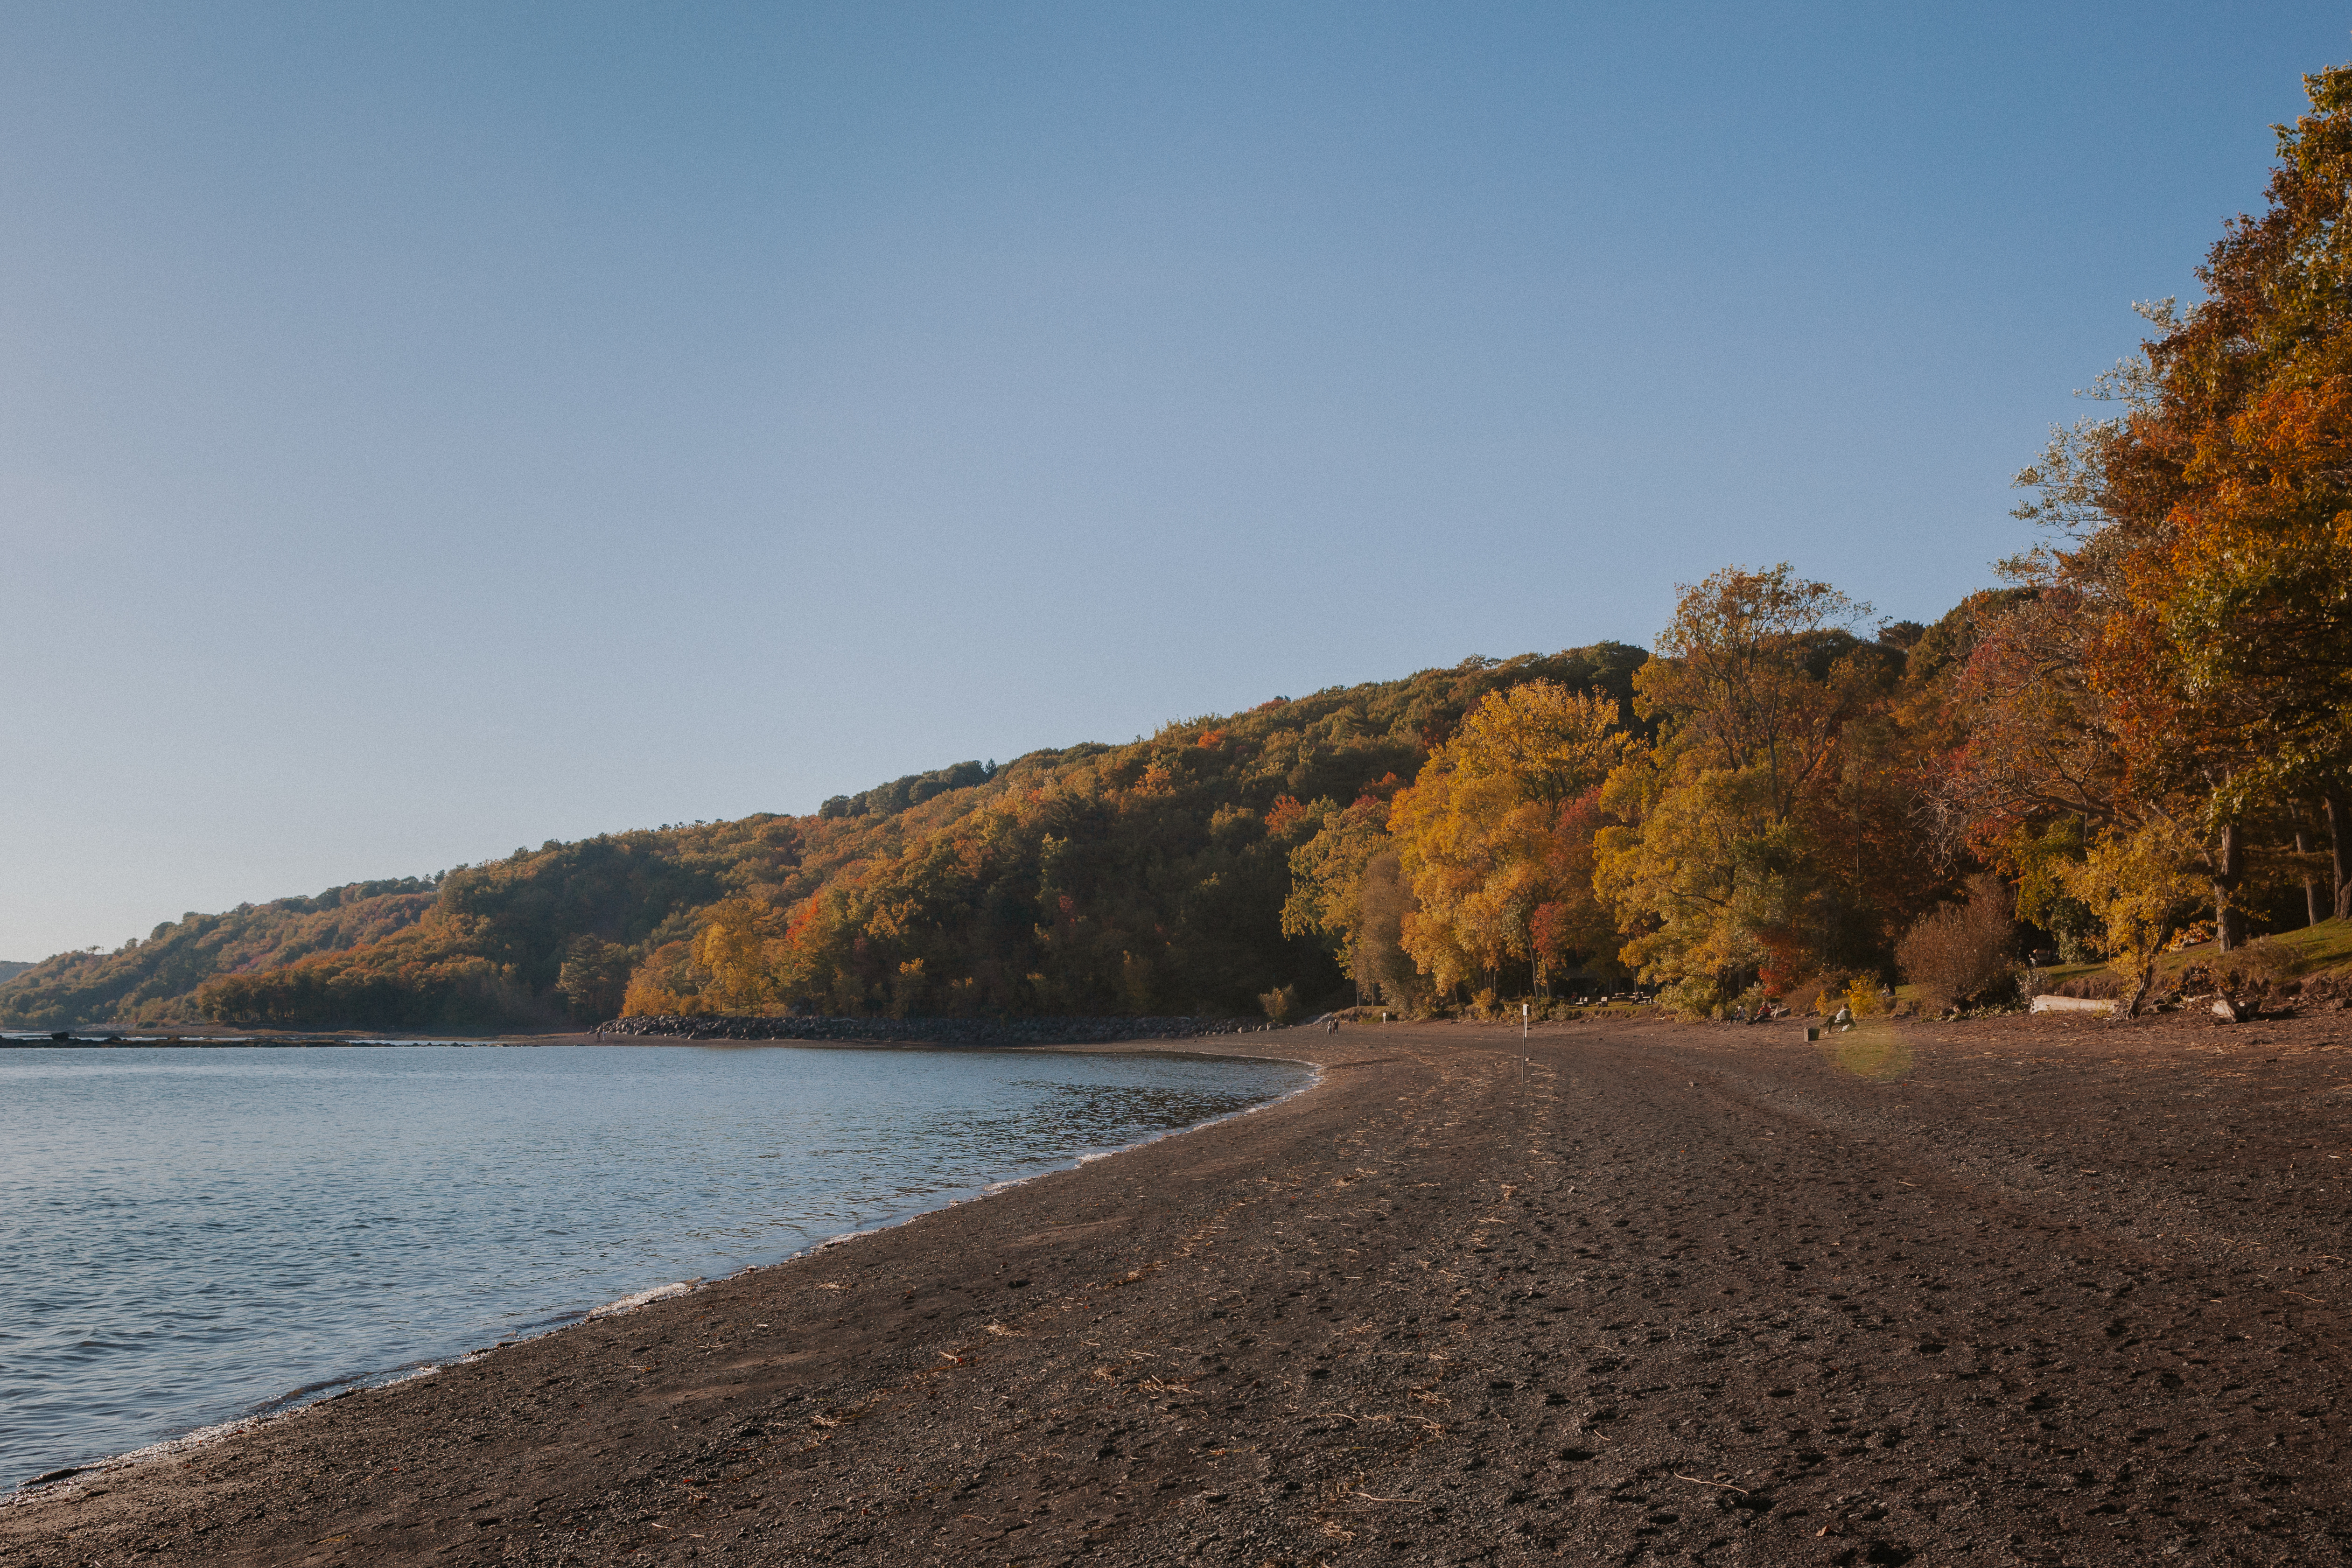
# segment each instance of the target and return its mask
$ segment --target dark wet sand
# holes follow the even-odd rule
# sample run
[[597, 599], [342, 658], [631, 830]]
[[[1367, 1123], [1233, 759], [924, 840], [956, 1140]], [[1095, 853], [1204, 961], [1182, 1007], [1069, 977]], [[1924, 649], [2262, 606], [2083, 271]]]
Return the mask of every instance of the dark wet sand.
[[2352, 1015], [2233, 1027], [2184, 1016], [2126, 1027], [2043, 1018], [1933, 1026], [1825, 1053], [1794, 1030], [1584, 1024], [1538, 1028], [1523, 1089], [1516, 1030], [1402, 1026], [1217, 1039], [1214, 1051], [1314, 1058], [1330, 1068], [1324, 1087], [1284, 1104], [383, 1392], [350, 1396], [179, 1458], [69, 1480], [0, 1514], [0, 1563], [2209, 1563], [2341, 1562], [2352, 1539], [2346, 1473]]

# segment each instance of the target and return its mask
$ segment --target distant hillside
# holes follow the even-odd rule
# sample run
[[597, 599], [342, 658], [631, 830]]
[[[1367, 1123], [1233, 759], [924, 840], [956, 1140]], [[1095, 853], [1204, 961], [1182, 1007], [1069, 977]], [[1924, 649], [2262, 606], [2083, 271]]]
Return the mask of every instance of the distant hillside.
[[[613, 834], [451, 871], [368, 932], [290, 927], [270, 914], [303, 900], [194, 920], [236, 924], [239, 937], [168, 927], [112, 954], [63, 954], [0, 986], [0, 1022], [20, 1028], [192, 1016], [243, 1026], [474, 1029], [594, 1021], [616, 1016], [632, 989], [677, 1009], [985, 1014], [1241, 1012], [1278, 985], [1321, 996], [1343, 983], [1326, 943], [1281, 933], [1291, 851], [1329, 809], [1398, 787], [1484, 694], [1540, 677], [1629, 700], [1642, 649], [1604, 643], [1559, 655], [1483, 660], [1171, 725], [1147, 741], [1035, 752], [1003, 764], [963, 763], [827, 802], [818, 812]], [[752, 990], [725, 956], [768, 943]]]
[[415, 922], [433, 906], [437, 892], [432, 880], [411, 878], [350, 884], [312, 897], [291, 897], [212, 915], [189, 913], [107, 953], [92, 950], [64, 952], [36, 963], [5, 965], [11, 973], [0, 980], [0, 1028], [48, 1029], [105, 1022], [126, 1025], [197, 1020], [194, 994], [199, 985], [216, 975], [283, 967], [311, 956], [374, 943]]
[[3, 984], [18, 974], [34, 966], [31, 961], [21, 962], [0, 961], [0, 984]]

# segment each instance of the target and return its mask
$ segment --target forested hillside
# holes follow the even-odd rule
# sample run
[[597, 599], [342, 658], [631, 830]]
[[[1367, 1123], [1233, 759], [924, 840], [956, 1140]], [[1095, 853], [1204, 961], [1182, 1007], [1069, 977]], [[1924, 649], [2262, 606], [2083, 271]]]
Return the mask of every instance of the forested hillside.
[[0, 1027], [47, 1029], [107, 1021], [130, 1024], [195, 1017], [194, 994], [199, 984], [219, 973], [281, 967], [317, 955], [374, 943], [416, 922], [436, 901], [436, 887], [430, 879], [410, 879], [350, 884], [310, 897], [289, 897], [219, 914], [189, 913], [109, 952], [89, 950], [59, 953], [0, 981]]
[[1892, 622], [1790, 567], [1727, 567], [1682, 588], [1653, 655], [1617, 643], [1439, 670], [1171, 725], [1148, 740], [948, 766], [825, 802], [818, 813], [613, 835], [447, 872], [436, 886], [373, 884], [164, 927], [113, 953], [63, 954], [0, 986], [0, 1021], [22, 1026], [187, 1014], [235, 1024], [467, 1028], [646, 1014], [786, 1011], [926, 1016], [1297, 1012], [1350, 997], [1493, 1013], [1509, 998], [1640, 981], [1690, 1015], [1718, 1015], [1836, 992], [1865, 1009], [1897, 978], [1934, 1005], [1967, 1006], [2013, 993], [2021, 952], [2105, 960], [2146, 997], [2164, 951], [2210, 942], [2210, 982], [2293, 964], [2245, 950], [2263, 933], [2352, 918], [2352, 67], [2307, 79], [2313, 111], [2284, 129], [2264, 212], [2231, 223], [2201, 271], [2207, 299], [2148, 310], [2156, 334], [2102, 385], [2114, 413], [2065, 429], [2021, 479], [2047, 542], [1929, 626]]
[[[828, 803], [814, 816], [771, 816], [611, 835], [448, 871], [397, 930], [286, 956], [225, 944], [167, 967], [153, 938], [112, 954], [64, 954], [0, 991], [0, 1020], [18, 1027], [194, 1016], [243, 1025], [409, 1028], [531, 1026], [609, 1018], [624, 1007], [991, 1013], [1255, 1010], [1265, 992], [1327, 994], [1343, 984], [1328, 942], [1283, 931], [1290, 851], [1336, 803], [1391, 792], [1484, 695], [1541, 678], [1629, 702], [1641, 649], [1609, 644], [1552, 656], [1486, 660], [1171, 726], [1148, 741], [1034, 753], [1003, 764], [961, 763]], [[277, 905], [214, 920], [268, 921]]]
[[[2114, 897], [2125, 780], [2098, 805], [2016, 795], [2019, 779], [2074, 780], [2098, 733], [2052, 704], [2064, 669], [2017, 676], [2017, 641], [2079, 605], [2038, 584], [1975, 595], [1932, 625], [1867, 623], [1867, 608], [1786, 568], [1727, 569], [1685, 590], [1654, 658], [1622, 644], [1461, 666], [1170, 725], [1148, 740], [948, 766], [828, 803], [813, 816], [767, 816], [605, 836], [446, 872], [435, 883], [371, 884], [166, 926], [111, 954], [62, 954], [0, 989], [0, 1016], [18, 1026], [189, 1016], [248, 1026], [440, 1029], [546, 1026], [628, 1015], [806, 1012], [891, 1016], [1299, 1012], [1352, 1000], [1493, 1015], [1508, 998], [1643, 983], [1699, 1016], [1910, 976], [1955, 1001], [2006, 982], [2023, 946], [2132, 963], [2189, 922], [2204, 885], [2174, 875], [2158, 938], [2138, 936], [2142, 905]], [[2237, 811], [2238, 874], [2213, 906], [2242, 934], [2321, 918], [2315, 857], [2299, 847], [2292, 799]], [[1922, 971], [1941, 934], [1974, 950], [1968, 965]]]

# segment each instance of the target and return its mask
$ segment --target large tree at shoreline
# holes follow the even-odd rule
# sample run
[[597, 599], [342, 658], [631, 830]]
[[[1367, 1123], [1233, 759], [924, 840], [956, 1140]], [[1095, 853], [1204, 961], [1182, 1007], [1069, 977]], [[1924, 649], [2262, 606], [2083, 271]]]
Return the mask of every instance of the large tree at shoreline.
[[[1675, 613], [1639, 681], [1638, 710], [1659, 724], [1657, 744], [1615, 772], [1601, 799], [1616, 823], [1598, 832], [1595, 884], [1616, 909], [1627, 938], [1622, 958], [1694, 1012], [1723, 1008], [1752, 989], [1769, 995], [1825, 969], [1880, 966], [1912, 900], [1936, 888], [1932, 873], [1912, 895], [1872, 875], [1878, 865], [1909, 857], [1916, 829], [1884, 832], [1870, 769], [1848, 765], [1870, 749], [1856, 727], [1884, 719], [1906, 659], [1901, 649], [1856, 635], [1869, 610], [1826, 583], [1801, 578], [1786, 563], [1760, 571], [1731, 566], [1680, 591]], [[1867, 841], [1870, 854], [1840, 853]]]
[[2250, 879], [2317, 873], [2289, 847], [2308, 817], [2330, 826], [2332, 911], [2352, 910], [2352, 68], [2334, 68], [2305, 79], [2312, 111], [2282, 129], [2265, 212], [2231, 222], [2200, 271], [2208, 296], [2188, 309], [2146, 308], [2158, 332], [2097, 389], [2122, 410], [2057, 433], [2044, 459], [2019, 477], [2035, 494], [2019, 514], [2052, 528], [2054, 542], [2009, 567], [2037, 593], [1979, 656], [1976, 743], [1954, 773], [1954, 797], [1988, 849], [2028, 842], [2055, 816], [2073, 816], [2091, 865], [2110, 864], [2138, 887], [2194, 870], [2206, 881], [2222, 951], [2243, 942]]

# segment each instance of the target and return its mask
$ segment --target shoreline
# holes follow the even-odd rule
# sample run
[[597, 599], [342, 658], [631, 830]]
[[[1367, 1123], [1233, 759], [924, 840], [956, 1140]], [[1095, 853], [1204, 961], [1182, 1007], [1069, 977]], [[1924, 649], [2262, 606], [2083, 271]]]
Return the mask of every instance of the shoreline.
[[774, 1044], [927, 1047], [938, 1049], [1115, 1047], [1152, 1040], [1171, 1043], [1276, 1032], [1277, 1026], [1247, 1019], [1200, 1016], [1049, 1016], [1009, 1018], [727, 1016], [621, 1018], [586, 1028], [499, 1033], [403, 1036], [395, 1032], [336, 1029], [304, 1030], [193, 1026], [146, 1034], [127, 1026], [91, 1025], [61, 1030], [0, 1031], [0, 1047], [26, 1048], [255, 1047], [501, 1047]]
[[[857, 1042], [783, 1038], [761, 1040], [615, 1037], [594, 1039], [566, 1037], [542, 1043], [570, 1046], [698, 1046], [726, 1048], [771, 1047], [814, 1050], [961, 1051], [970, 1050], [1158, 1058], [1256, 1063], [1286, 1062], [1306, 1069], [1307, 1080], [1268, 1099], [1187, 1125], [1168, 1128], [1116, 1147], [1080, 1149], [1041, 1169], [982, 1178], [931, 1202], [844, 1232], [820, 1237], [766, 1261], [744, 1265], [728, 1273], [650, 1285], [608, 1302], [544, 1316], [482, 1348], [435, 1359], [427, 1357], [310, 1384], [222, 1421], [211, 1422], [122, 1452], [70, 1462], [0, 1489], [0, 1510], [28, 1505], [49, 1488], [75, 1479], [121, 1473], [300, 1415], [351, 1394], [377, 1392], [481, 1360], [504, 1351], [689, 1293], [719, 1281], [739, 1279], [901, 1226], [925, 1215], [953, 1209], [1039, 1180], [1277, 1106], [1320, 1085], [1323, 1072], [1307, 1058], [1162, 1048], [1171, 1043], [1155, 1037], [1102, 1045], [1069, 1044], [971, 1047], [909, 1041]], [[340, 1043], [354, 1047], [398, 1048], [408, 1046], [461, 1046], [468, 1042], [352, 1040]], [[240, 1046], [257, 1041], [201, 1042]], [[261, 1041], [260, 1045], [316, 1043]], [[84, 1049], [97, 1042], [74, 1042]]]
[[1394, 1025], [1258, 1036], [1253, 1054], [1317, 1063], [1321, 1082], [1283, 1100], [605, 1319], [540, 1336], [382, 1392], [346, 1395], [163, 1461], [51, 1486], [0, 1513], [0, 1563], [827, 1562], [1373, 1563], [1664, 1558], [1779, 1563], [2310, 1561], [2352, 1535], [2342, 1417], [2352, 1415], [2338, 1262], [2345, 1183], [2311, 1144], [2344, 1149], [2352, 1040], [2333, 1018], [2228, 1027], [2178, 1016], [2125, 1028], [2026, 1018], [1919, 1026], [1870, 1054], [1709, 1026], [1538, 1025], [1524, 1089], [1515, 1032]]

